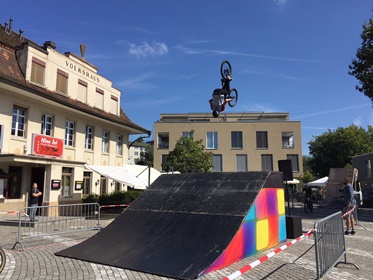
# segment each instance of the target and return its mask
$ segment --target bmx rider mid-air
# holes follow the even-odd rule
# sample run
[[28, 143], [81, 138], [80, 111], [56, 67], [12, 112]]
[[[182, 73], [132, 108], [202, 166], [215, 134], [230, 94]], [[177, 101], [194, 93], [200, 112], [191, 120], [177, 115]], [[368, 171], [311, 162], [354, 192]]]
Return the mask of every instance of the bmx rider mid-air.
[[222, 78], [221, 81], [222, 85], [222, 89], [215, 89], [213, 92], [212, 99], [209, 100], [211, 110], [214, 117], [219, 117], [220, 112], [224, 111], [227, 103], [230, 107], [234, 107], [236, 105], [238, 98], [238, 93], [236, 89], [230, 89], [230, 83], [232, 80], [232, 71], [231, 64], [226, 60], [222, 62], [220, 70]]

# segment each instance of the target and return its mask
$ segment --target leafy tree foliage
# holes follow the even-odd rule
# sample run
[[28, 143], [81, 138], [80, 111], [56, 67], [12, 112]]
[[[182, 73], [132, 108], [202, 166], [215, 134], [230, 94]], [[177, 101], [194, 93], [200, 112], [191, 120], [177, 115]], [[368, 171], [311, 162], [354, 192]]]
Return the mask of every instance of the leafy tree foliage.
[[177, 171], [184, 173], [190, 172], [192, 170], [203, 173], [204, 172], [210, 172], [213, 165], [213, 152], [206, 152], [203, 145], [202, 140], [195, 141], [193, 137], [193, 131], [189, 132], [189, 137], [183, 136], [178, 140], [173, 151], [170, 152], [167, 158], [165, 169], [168, 171], [172, 170]]
[[310, 154], [312, 158], [309, 163], [314, 173], [319, 175], [321, 177], [329, 175], [329, 168], [343, 168], [352, 164], [351, 160], [353, 156], [373, 151], [373, 128], [368, 125], [368, 131], [354, 125], [344, 128], [340, 127], [333, 131], [329, 130], [323, 134], [313, 138], [315, 139], [308, 143], [309, 145]]
[[348, 74], [352, 75], [359, 81], [359, 85], [355, 86], [357, 90], [363, 93], [373, 102], [373, 19], [368, 20], [370, 21], [363, 25], [363, 30], [361, 35], [362, 43], [361, 47], [357, 49], [356, 57], [349, 66], [349, 70]]
[[307, 183], [313, 181], [314, 179], [314, 177], [310, 171], [304, 171], [303, 175], [300, 177], [300, 181], [303, 183]]
[[148, 166], [153, 167], [154, 150], [154, 146], [153, 145], [149, 145], [145, 147], [145, 151], [144, 152], [140, 152], [140, 158], [135, 159], [135, 164], [140, 165], [144, 165]]

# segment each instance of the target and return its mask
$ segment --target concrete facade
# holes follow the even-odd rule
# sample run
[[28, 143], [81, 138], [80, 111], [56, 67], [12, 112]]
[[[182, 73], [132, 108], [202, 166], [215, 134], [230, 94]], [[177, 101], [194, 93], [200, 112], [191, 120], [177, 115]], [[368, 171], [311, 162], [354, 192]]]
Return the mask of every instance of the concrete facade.
[[293, 177], [299, 177], [303, 172], [301, 133], [301, 121], [290, 121], [288, 113], [246, 113], [226, 113], [217, 118], [212, 117], [211, 114], [203, 113], [177, 114], [161, 114], [159, 121], [154, 123], [154, 168], [162, 171], [162, 164], [167, 158], [168, 153], [173, 150], [178, 139], [183, 135], [187, 135], [189, 131], [194, 131], [193, 136], [196, 141], [202, 139], [205, 149], [214, 153], [214, 167], [212, 171], [232, 172], [237, 171], [258, 171], [267, 170], [278, 171], [278, 161], [288, 159], [292, 161]]
[[39, 200], [39, 205], [54, 205], [80, 202], [84, 194], [95, 193], [108, 193], [114, 190], [121, 190], [122, 186], [84, 168], [84, 164], [111, 166], [117, 166], [128, 163], [128, 137], [133, 134], [151, 134], [148, 130], [132, 123], [121, 109], [121, 92], [112, 86], [112, 82], [98, 73], [98, 69], [84, 59], [84, 50], [80, 56], [70, 53], [60, 53], [53, 42], [47, 41], [42, 47], [8, 28], [0, 25], [0, 170], [0, 212], [17, 210], [28, 205], [30, 187], [33, 182], [37, 182], [44, 195]]

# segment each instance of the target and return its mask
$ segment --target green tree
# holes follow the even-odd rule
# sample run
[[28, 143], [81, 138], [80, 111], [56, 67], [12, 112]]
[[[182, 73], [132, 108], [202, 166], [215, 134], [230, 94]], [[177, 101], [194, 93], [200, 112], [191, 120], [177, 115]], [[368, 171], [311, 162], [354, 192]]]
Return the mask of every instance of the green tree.
[[300, 176], [300, 181], [303, 183], [307, 183], [313, 181], [314, 179], [314, 177], [310, 171], [305, 171], [301, 177]]
[[193, 131], [189, 132], [189, 137], [183, 136], [178, 140], [173, 151], [171, 151], [168, 155], [165, 168], [168, 171], [172, 170], [181, 172], [182, 173], [186, 173], [194, 170], [198, 172], [210, 172], [213, 165], [213, 152], [206, 152], [203, 145], [202, 140], [195, 141], [193, 137]]
[[356, 57], [349, 66], [348, 74], [352, 75], [359, 81], [359, 85], [356, 86], [356, 89], [361, 92], [366, 96], [373, 102], [373, 19], [368, 20], [370, 21], [363, 25], [363, 30], [360, 36], [362, 40], [362, 46], [357, 50]]
[[154, 150], [154, 146], [153, 145], [149, 145], [145, 147], [145, 151], [144, 152], [140, 152], [140, 158], [135, 159], [135, 164], [140, 165], [144, 165], [148, 166], [153, 167]]
[[319, 177], [328, 176], [330, 168], [343, 168], [352, 164], [351, 160], [353, 156], [373, 151], [373, 130], [371, 126], [368, 126], [368, 131], [354, 125], [344, 128], [340, 127], [333, 131], [329, 129], [328, 131], [321, 135], [316, 137], [308, 143], [311, 157], [309, 164], [314, 174], [319, 174]]

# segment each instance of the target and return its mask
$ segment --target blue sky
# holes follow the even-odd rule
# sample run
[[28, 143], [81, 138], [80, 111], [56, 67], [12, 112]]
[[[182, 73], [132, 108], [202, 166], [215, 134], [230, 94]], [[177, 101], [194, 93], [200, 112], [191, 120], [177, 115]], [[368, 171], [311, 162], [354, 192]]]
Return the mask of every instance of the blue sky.
[[355, 124], [364, 128], [373, 124], [373, 110], [370, 100], [354, 88], [358, 81], [347, 73], [348, 67], [361, 44], [362, 25], [373, 16], [371, 0], [237, 0], [226, 1], [216, 0], [148, 0], [74, 1], [66, 0], [62, 2], [49, 1], [1, 0], [0, 20], [3, 24], [13, 17], [13, 30], [23, 29], [25, 36], [40, 44], [50, 40], [56, 43], [58, 51], [80, 54], [79, 44], [87, 44], [85, 59], [99, 68], [98, 73], [113, 81], [113, 86], [122, 91], [121, 106], [132, 121], [151, 131], [161, 113], [179, 113], [210, 112], [208, 101], [214, 89], [220, 87], [220, 63], [224, 60], [229, 60], [233, 68], [233, 80], [231, 85], [239, 91], [239, 101], [234, 108], [227, 107], [226, 112], [289, 112], [291, 120], [301, 121], [302, 131], [302, 148], [304, 155], [308, 154], [308, 142], [326, 131]]

